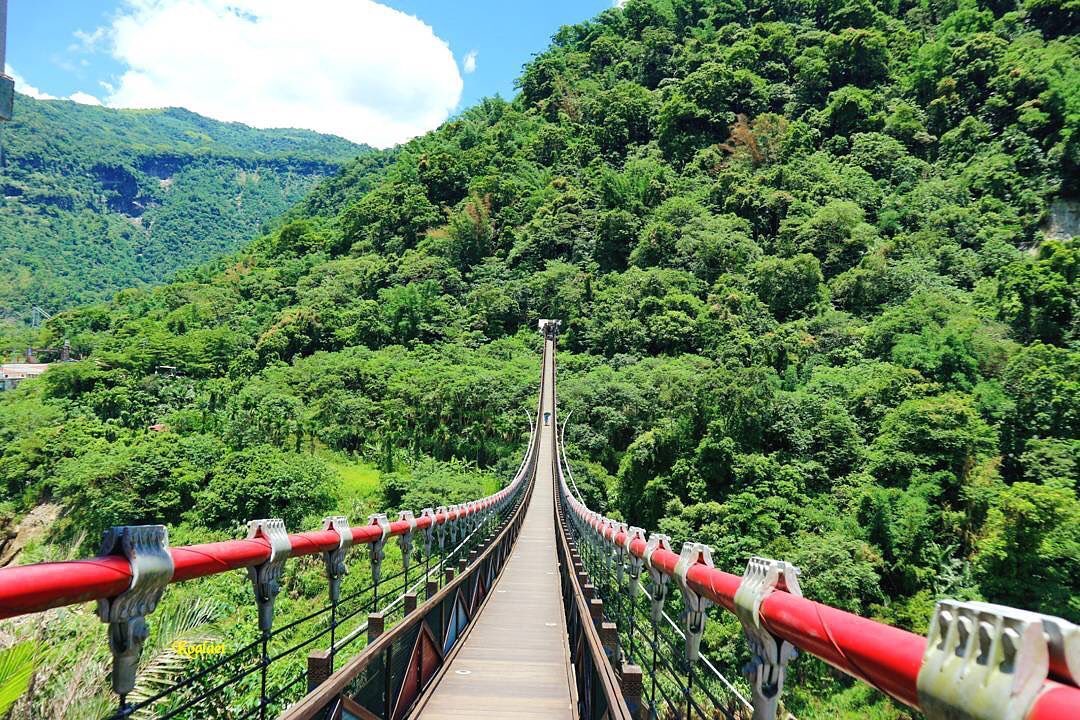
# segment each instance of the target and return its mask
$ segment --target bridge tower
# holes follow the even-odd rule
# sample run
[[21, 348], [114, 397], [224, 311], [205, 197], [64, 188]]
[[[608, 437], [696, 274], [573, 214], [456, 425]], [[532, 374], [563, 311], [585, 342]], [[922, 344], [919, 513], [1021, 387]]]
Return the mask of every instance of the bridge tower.
[[538, 330], [548, 339], [554, 339], [557, 335], [561, 326], [561, 320], [553, 319], [540, 319], [538, 322]]

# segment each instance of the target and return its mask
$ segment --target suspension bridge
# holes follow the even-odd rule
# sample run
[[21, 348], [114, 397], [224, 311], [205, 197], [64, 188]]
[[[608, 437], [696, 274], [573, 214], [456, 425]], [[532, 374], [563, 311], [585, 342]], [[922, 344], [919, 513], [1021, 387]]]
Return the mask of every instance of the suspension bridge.
[[[99, 557], [0, 569], [0, 618], [10, 618], [94, 600], [112, 656], [111, 686], [118, 699], [112, 717], [372, 720], [480, 718], [689, 719], [769, 720], [791, 717], [782, 705], [788, 666], [801, 651], [937, 720], [1063, 720], [1080, 717], [1080, 627], [1056, 617], [987, 603], [940, 599], [925, 637], [815, 602], [800, 591], [799, 569], [784, 561], [752, 556], [740, 576], [714, 567], [709, 546], [686, 540], [676, 551], [670, 538], [612, 520], [588, 508], [577, 491], [559, 436], [555, 354], [559, 322], [542, 320], [543, 345], [537, 406], [523, 459], [507, 487], [490, 496], [457, 505], [368, 517], [368, 523], [352, 527], [344, 517], [327, 517], [319, 530], [289, 534], [280, 519], [251, 520], [246, 539], [170, 548], [165, 526], [115, 527], [106, 532]], [[140, 662], [155, 612], [169, 585], [238, 570], [246, 572], [258, 612], [250, 643], [201, 664], [163, 688], [137, 692]], [[320, 555], [327, 583], [326, 603], [297, 619], [275, 624], [275, 602], [289, 561]], [[740, 675], [710, 659], [701, 644], [710, 613], [732, 612], [741, 624], [751, 659]], [[367, 556], [371, 580], [344, 592], [343, 578], [358, 554]], [[236, 687], [255, 688], [256, 701], [238, 705]], [[395, 564], [383, 563], [392, 537], [399, 549]]]

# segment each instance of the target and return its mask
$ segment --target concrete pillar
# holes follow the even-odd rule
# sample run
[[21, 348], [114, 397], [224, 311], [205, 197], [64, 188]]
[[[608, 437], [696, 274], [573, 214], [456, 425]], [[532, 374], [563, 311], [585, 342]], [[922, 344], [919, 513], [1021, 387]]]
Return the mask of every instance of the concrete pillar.
[[590, 616], [594, 623], [598, 624], [602, 621], [603, 615], [603, 601], [598, 598], [592, 598], [589, 602], [589, 608]]

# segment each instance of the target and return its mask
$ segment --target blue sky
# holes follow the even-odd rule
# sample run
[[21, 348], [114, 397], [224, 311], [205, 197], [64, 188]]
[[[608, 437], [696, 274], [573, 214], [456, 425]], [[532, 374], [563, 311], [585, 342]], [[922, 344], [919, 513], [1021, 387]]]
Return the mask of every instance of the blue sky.
[[559, 26], [585, 20], [612, 6], [614, 0], [548, 0], [539, 3], [490, 0], [164, 0], [10, 0], [7, 61], [25, 93], [123, 107], [184, 106], [210, 116], [262, 126], [309, 127], [385, 147], [437, 126], [448, 116], [488, 95], [511, 96], [522, 65], [545, 46]]

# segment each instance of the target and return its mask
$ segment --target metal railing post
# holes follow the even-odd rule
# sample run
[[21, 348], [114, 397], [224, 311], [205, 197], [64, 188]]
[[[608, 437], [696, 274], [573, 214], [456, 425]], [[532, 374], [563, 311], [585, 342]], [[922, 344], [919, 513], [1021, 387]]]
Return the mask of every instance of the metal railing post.
[[650, 714], [657, 716], [655, 700], [658, 681], [657, 670], [659, 631], [659, 625], [665, 604], [669, 579], [660, 568], [653, 567], [652, 557], [657, 549], [663, 549], [670, 552], [671, 548], [669, 536], [653, 532], [648, 539], [643, 557], [643, 562], [649, 573], [651, 584], [651, 610], [650, 615], [652, 627], [652, 657], [650, 671], [651, 682], [649, 704]]
[[275, 599], [280, 590], [280, 582], [285, 563], [291, 553], [291, 544], [284, 523], [280, 518], [252, 520], [248, 522], [248, 539], [261, 538], [267, 540], [270, 546], [270, 558], [259, 565], [248, 568], [258, 609], [258, 619], [261, 636], [259, 719], [265, 720], [267, 713], [267, 674], [270, 661], [268, 647], [273, 621]]
[[408, 530], [398, 537], [398, 543], [401, 554], [404, 573], [404, 585], [407, 590], [409, 583], [409, 573], [414, 545], [414, 534], [416, 526], [416, 520], [412, 512], [408, 510], [403, 510], [399, 512], [398, 521], [404, 521], [408, 523]]
[[143, 647], [150, 632], [145, 618], [156, 608], [174, 572], [174, 563], [168, 548], [168, 531], [163, 525], [117, 526], [104, 531], [100, 555], [121, 555], [130, 562], [133, 580], [131, 586], [121, 594], [111, 598], [98, 600], [97, 614], [102, 621], [108, 623], [108, 639], [113, 661], [111, 676], [112, 689], [119, 697], [119, 716], [125, 717], [131, 712], [126, 697], [134, 689], [137, 670]]
[[381, 576], [381, 566], [385, 556], [385, 543], [390, 531], [390, 524], [385, 514], [377, 513], [369, 515], [369, 525], [378, 525], [381, 529], [381, 537], [370, 544], [370, 564], [373, 581], [373, 592], [372, 611], [378, 611], [379, 587]]
[[751, 651], [751, 662], [743, 669], [752, 687], [753, 720], [775, 720], [779, 706], [788, 663], [797, 656], [797, 649], [790, 643], [774, 636], [761, 624], [760, 611], [762, 602], [778, 587], [794, 595], [803, 596], [798, 580], [799, 569], [789, 563], [754, 556], [750, 558], [735, 597], [735, 609]]
[[674, 576], [681, 591], [684, 605], [687, 672], [686, 705], [686, 718], [690, 718], [693, 705], [692, 692], [693, 688], [694, 668], [700, 653], [700, 645], [707, 617], [707, 610], [713, 604], [708, 599], [694, 591], [687, 582], [687, 574], [692, 566], [700, 564], [710, 568], [714, 567], [711, 555], [711, 550], [707, 545], [686, 541], [682, 546], [679, 560], [675, 568]]
[[345, 559], [348, 549], [352, 546], [354, 538], [349, 524], [345, 516], [330, 516], [323, 519], [323, 530], [335, 530], [339, 537], [339, 544], [337, 548], [323, 553], [324, 565], [328, 580], [328, 591], [330, 602], [330, 636], [329, 659], [330, 672], [332, 673], [336, 648], [337, 611], [340, 600], [341, 581], [347, 573]]

